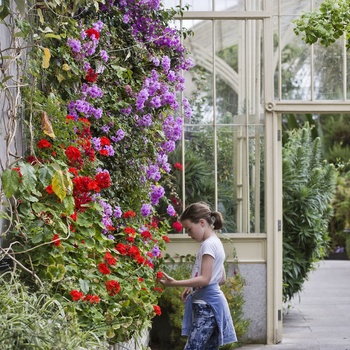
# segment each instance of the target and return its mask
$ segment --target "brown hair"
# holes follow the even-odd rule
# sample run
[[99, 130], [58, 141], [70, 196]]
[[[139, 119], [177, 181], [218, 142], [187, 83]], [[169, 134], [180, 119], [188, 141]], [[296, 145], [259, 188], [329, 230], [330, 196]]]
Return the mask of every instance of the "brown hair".
[[209, 205], [204, 202], [197, 202], [191, 204], [184, 210], [179, 219], [180, 221], [189, 220], [194, 223], [198, 223], [202, 219], [206, 220], [209, 225], [213, 225], [215, 230], [220, 230], [223, 226], [223, 219], [221, 213], [216, 211], [214, 212], [211, 211]]

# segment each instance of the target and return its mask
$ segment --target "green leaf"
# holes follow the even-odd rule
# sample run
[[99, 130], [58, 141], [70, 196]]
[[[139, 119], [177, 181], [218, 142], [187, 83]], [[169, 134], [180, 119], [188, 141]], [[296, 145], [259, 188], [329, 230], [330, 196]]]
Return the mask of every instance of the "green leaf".
[[89, 290], [90, 286], [90, 284], [88, 280], [79, 279], [79, 283], [81, 291], [85, 294], [87, 294]]
[[45, 34], [45, 38], [54, 38], [60, 40], [61, 40], [61, 36], [60, 35], [49, 33], [51, 34]]
[[7, 16], [10, 12], [10, 0], [2, 0], [2, 6], [0, 6], [0, 20], [2, 20], [7, 17]]
[[7, 198], [10, 198], [17, 190], [19, 186], [20, 180], [20, 176], [18, 172], [14, 170], [9, 169], [5, 169], [1, 175], [1, 179], [4, 192]]
[[64, 173], [60, 170], [58, 171], [56, 171], [53, 177], [52, 183], [52, 187], [55, 194], [59, 197], [61, 201], [66, 197], [67, 193], [67, 189], [65, 185], [65, 180], [63, 174]]
[[57, 282], [61, 281], [64, 277], [66, 270], [64, 266], [65, 265], [59, 264], [57, 265], [52, 265], [48, 266], [47, 271], [47, 273], [52, 282]]

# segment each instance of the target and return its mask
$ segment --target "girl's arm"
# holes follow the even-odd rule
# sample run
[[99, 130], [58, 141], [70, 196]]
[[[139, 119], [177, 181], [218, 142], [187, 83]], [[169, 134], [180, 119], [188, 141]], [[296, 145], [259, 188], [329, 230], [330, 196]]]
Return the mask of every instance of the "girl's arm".
[[201, 275], [199, 276], [184, 280], [176, 280], [163, 272], [163, 278], [159, 281], [165, 286], [170, 287], [195, 287], [193, 288], [201, 287], [209, 285], [212, 275], [214, 263], [214, 258], [206, 253], [202, 258]]

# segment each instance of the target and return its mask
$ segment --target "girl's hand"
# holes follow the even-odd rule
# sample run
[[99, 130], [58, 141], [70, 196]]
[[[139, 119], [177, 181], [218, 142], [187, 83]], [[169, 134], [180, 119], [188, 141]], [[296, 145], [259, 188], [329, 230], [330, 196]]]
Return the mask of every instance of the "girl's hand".
[[176, 280], [165, 273], [163, 271], [163, 276], [160, 280], [161, 283], [165, 286], [172, 286], [174, 281]]
[[185, 304], [186, 302], [186, 300], [188, 296], [191, 292], [192, 291], [192, 287], [186, 287], [182, 294], [181, 299]]

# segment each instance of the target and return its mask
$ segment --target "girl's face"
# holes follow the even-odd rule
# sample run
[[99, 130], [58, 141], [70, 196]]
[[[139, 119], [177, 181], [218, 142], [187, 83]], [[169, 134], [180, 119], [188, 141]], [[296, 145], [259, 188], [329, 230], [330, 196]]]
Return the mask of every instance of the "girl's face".
[[194, 223], [187, 219], [182, 221], [182, 224], [185, 230], [189, 236], [193, 239], [198, 242], [202, 242], [204, 240], [205, 226], [205, 220], [201, 219], [198, 223]]

